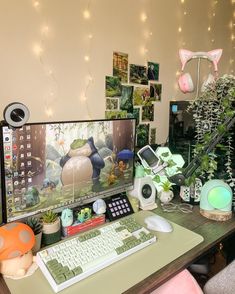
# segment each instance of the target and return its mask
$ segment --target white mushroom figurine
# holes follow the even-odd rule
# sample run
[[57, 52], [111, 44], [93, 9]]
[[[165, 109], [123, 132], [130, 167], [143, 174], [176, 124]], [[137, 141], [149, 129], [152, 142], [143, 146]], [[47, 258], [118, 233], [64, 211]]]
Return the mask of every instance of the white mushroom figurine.
[[23, 277], [33, 262], [33, 255], [31, 250], [35, 243], [35, 237], [33, 232], [31, 228], [27, 225], [23, 223], [13, 222], [0, 227], [0, 273], [7, 276], [16, 277]]

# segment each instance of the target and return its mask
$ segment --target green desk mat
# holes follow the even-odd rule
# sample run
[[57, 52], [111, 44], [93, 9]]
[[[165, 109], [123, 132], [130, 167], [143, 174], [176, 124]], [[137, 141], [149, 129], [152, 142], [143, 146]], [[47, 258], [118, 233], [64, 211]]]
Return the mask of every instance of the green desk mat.
[[[119, 294], [128, 289], [149, 276], [185, 253], [203, 241], [203, 237], [185, 228], [174, 223], [172, 223], [173, 227], [173, 232], [169, 233], [162, 233], [154, 232], [157, 237], [157, 242], [121, 260], [111, 265], [81, 281], [76, 283], [60, 292], [58, 293], [67, 294], [74, 294], [83, 293], [90, 294], [94, 293], [111, 294]], [[32, 275], [18, 280], [14, 280], [7, 278], [5, 280], [12, 294], [24, 294], [28, 293], [39, 294], [50, 294], [54, 293], [48, 282], [39, 268], [37, 271]], [[149, 211], [140, 211], [134, 214], [135, 218], [141, 223], [144, 224], [144, 218], [154, 214]]]

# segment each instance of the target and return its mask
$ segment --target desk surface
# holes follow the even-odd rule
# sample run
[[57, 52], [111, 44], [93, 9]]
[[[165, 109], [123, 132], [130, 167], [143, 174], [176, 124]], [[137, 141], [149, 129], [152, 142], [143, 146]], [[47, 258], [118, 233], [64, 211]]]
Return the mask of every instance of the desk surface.
[[[152, 245], [145, 249], [135, 254], [131, 259], [131, 264], [129, 257], [122, 261], [122, 267], [121, 272], [118, 263], [113, 265], [97, 274], [102, 280], [107, 274], [106, 281], [110, 275], [110, 269], [115, 272], [121, 284], [120, 274], [123, 270], [128, 273], [129, 281], [127, 280], [124, 288], [120, 287], [117, 293], [148, 293], [187, 266], [194, 260], [215, 245], [235, 231], [235, 224], [234, 219], [224, 222], [217, 222], [206, 219], [200, 215], [198, 207], [194, 207], [194, 212], [189, 214], [184, 214], [179, 212], [167, 213], [162, 212], [160, 207], [155, 210], [155, 212], [176, 223], [204, 237], [204, 241], [197, 239], [194, 240], [195, 234], [191, 241], [186, 245], [190, 248], [194, 248], [185, 253], [179, 252], [178, 256], [170, 257], [170, 259], [157, 258], [154, 267], [153, 265], [151, 255], [152, 257], [156, 248], [164, 238], [170, 238], [163, 234], [158, 235], [159, 240], [156, 244], [156, 246]], [[13, 294], [18, 293], [23, 294], [28, 293], [23, 291], [18, 290], [15, 292], [16, 289], [20, 289], [20, 284], [23, 285], [25, 283], [23, 279], [18, 282], [6, 279], [7, 283]], [[26, 279], [31, 279], [30, 284], [32, 282], [40, 286], [40, 290], [42, 290], [42, 283], [48, 290], [49, 284], [45, 286], [41, 281], [47, 282], [38, 270], [36, 277], [36, 275]], [[143, 260], [152, 265], [138, 270], [138, 273], [134, 275], [132, 273], [134, 268], [136, 273], [136, 263], [139, 259]], [[188, 241], [181, 238], [166, 241], [168, 251], [174, 252], [175, 242], [179, 242]], [[109, 281], [107, 290], [113, 289], [112, 281]], [[65, 293], [73, 293], [72, 288], [67, 288]], [[89, 288], [88, 281], [84, 280], [83, 282], [84, 286]], [[96, 282], [94, 277], [89, 277], [90, 282]], [[181, 231], [181, 227], [175, 225], [176, 229]], [[195, 247], [194, 246], [199, 243], [201, 243]], [[155, 266], [158, 262], [159, 266]]]

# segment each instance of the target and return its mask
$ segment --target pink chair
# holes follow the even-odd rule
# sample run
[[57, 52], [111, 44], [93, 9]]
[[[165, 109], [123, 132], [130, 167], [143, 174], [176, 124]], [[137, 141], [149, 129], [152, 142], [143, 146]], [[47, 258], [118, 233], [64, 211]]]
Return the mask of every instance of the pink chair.
[[204, 293], [194, 278], [187, 269], [185, 269], [165, 283], [152, 292], [150, 293], [153, 294], [202, 294]]

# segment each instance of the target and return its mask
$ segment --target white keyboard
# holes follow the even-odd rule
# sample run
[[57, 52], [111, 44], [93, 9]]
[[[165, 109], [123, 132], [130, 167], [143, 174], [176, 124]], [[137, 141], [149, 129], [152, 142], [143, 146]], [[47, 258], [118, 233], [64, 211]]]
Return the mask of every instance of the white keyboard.
[[123, 219], [106, 225], [98, 229], [94, 229], [61, 242], [55, 244], [37, 253], [37, 263], [54, 291], [58, 292], [110, 265], [111, 264], [126, 257], [131, 254], [151, 244], [156, 241], [156, 237], [141, 225], [137, 223], [133, 217], [127, 217]]

